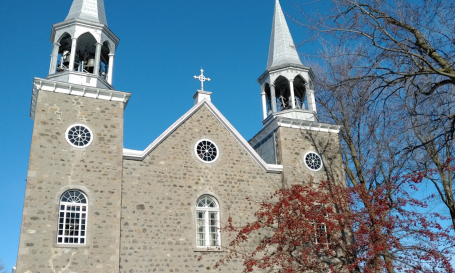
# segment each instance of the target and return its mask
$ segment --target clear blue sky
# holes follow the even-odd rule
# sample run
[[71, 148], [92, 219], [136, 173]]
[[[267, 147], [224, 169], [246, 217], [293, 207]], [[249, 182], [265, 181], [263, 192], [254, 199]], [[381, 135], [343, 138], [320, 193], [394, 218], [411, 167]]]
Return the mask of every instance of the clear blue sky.
[[[212, 82], [205, 84], [205, 89], [213, 92], [212, 101], [247, 140], [262, 128], [260, 87], [256, 81], [266, 68], [274, 4], [274, 0], [187, 1], [179, 0], [156, 1], [144, 0], [127, 1], [123, 0], [105, 0], [106, 11], [109, 28], [121, 39], [116, 55], [114, 74], [114, 85], [116, 90], [127, 91], [133, 94], [125, 112], [125, 148], [144, 149], [158, 136], [193, 105], [193, 95], [201, 84], [192, 77], [199, 74], [201, 65]], [[0, 149], [0, 257], [8, 269], [15, 264], [17, 253], [33, 121], [29, 116], [33, 77], [45, 78], [49, 69], [50, 57], [52, 46], [49, 40], [52, 24], [64, 21], [73, 0], [44, 0], [38, 1], [22, 0], [0, 1], [0, 50], [2, 58], [0, 69], [1, 114]], [[304, 39], [306, 31], [288, 20], [296, 44]], [[294, 12], [292, 0], [281, 0], [284, 11], [290, 14]], [[312, 50], [311, 44], [305, 48], [299, 48], [300, 52]]]

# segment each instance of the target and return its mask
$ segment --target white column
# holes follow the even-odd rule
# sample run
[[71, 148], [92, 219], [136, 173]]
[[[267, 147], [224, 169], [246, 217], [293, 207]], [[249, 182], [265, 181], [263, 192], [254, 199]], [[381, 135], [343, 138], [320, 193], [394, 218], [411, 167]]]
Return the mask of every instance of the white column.
[[270, 85], [271, 97], [272, 108], [272, 112], [277, 112], [276, 100], [275, 89], [275, 85]]
[[49, 74], [54, 74], [56, 72], [58, 57], [58, 53], [60, 45], [59, 43], [55, 43], [53, 47], [53, 48], [51, 56], [51, 60]]
[[268, 115], [267, 110], [266, 98], [266, 94], [263, 90], [261, 94], [262, 96], [262, 100], [263, 114], [263, 118], [266, 119]]
[[99, 75], [100, 59], [101, 52], [101, 48], [102, 44], [100, 43], [96, 43], [95, 61], [94, 69], [93, 74], [98, 75]]
[[77, 42], [77, 38], [72, 38], [72, 42], [71, 51], [69, 67], [69, 71], [74, 71], [74, 65], [76, 52]]
[[110, 53], [109, 56], [109, 62], [108, 71], [108, 75], [107, 79], [108, 83], [112, 85], [113, 70], [114, 58], [115, 54]]
[[293, 80], [289, 80], [290, 90], [291, 99], [292, 105], [292, 109], [295, 109], [295, 100], [294, 89]]
[[306, 94], [308, 105], [309, 110], [314, 112], [317, 113], [316, 106], [315, 98], [314, 94], [314, 90], [307, 89], [306, 92]]

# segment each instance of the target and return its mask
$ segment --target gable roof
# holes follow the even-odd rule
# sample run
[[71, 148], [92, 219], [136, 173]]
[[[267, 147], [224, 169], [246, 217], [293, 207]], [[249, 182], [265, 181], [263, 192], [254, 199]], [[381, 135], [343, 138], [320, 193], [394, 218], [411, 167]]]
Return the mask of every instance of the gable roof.
[[73, 19], [81, 19], [97, 23], [103, 24], [107, 26], [107, 22], [104, 4], [104, 0], [74, 0], [68, 15], [65, 20], [65, 21]]
[[279, 1], [280, 0], [276, 0], [275, 7], [275, 11], [273, 21], [271, 38], [270, 43], [268, 59], [267, 68], [268, 69], [278, 66], [285, 65], [294, 64], [302, 66], [302, 64], [294, 44], [292, 37]]
[[181, 117], [164, 132], [143, 151], [127, 149], [123, 148], [123, 158], [130, 160], [143, 160], [149, 154], [187, 120], [201, 108], [205, 105], [224, 127], [237, 141], [253, 159], [265, 172], [272, 173], [281, 173], [283, 169], [282, 165], [267, 164], [259, 155], [242, 136], [211, 102], [206, 100], [203, 100], [194, 106], [186, 113]]

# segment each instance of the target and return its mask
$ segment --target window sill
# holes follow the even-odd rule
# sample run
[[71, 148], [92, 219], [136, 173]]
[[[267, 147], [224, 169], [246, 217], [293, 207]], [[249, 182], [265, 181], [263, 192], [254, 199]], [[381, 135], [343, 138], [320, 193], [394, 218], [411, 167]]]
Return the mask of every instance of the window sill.
[[90, 246], [85, 244], [86, 245], [76, 244], [58, 244], [54, 243], [53, 246], [55, 248], [90, 248]]
[[224, 250], [219, 246], [217, 247], [197, 247], [193, 248], [193, 251], [196, 252], [224, 252]]

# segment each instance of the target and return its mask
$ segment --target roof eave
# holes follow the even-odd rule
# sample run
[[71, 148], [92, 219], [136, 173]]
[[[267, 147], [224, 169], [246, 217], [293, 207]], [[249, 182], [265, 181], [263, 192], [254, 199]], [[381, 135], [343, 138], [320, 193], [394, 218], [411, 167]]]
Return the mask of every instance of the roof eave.
[[280, 70], [291, 69], [299, 69], [303, 70], [308, 73], [311, 79], [314, 80], [315, 76], [313, 71], [312, 71], [311, 67], [302, 65], [301, 64], [297, 64], [287, 63], [289, 64], [285, 64], [277, 66], [276, 66], [266, 69], [266, 70], [257, 80], [260, 85], [263, 81], [266, 76], [275, 72], [279, 72]]
[[77, 19], [72, 19], [61, 22], [54, 24], [53, 23], [51, 34], [50, 41], [53, 42], [55, 37], [56, 31], [62, 28], [68, 27], [72, 25], [88, 26], [93, 27], [96, 29], [103, 31], [112, 39], [112, 41], [116, 43], [116, 45], [119, 43], [120, 39], [111, 31], [107, 25], [90, 21], [84, 19], [80, 19], [76, 18]]

